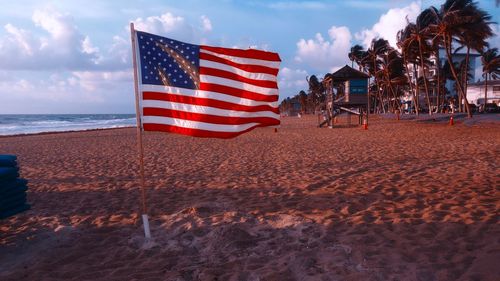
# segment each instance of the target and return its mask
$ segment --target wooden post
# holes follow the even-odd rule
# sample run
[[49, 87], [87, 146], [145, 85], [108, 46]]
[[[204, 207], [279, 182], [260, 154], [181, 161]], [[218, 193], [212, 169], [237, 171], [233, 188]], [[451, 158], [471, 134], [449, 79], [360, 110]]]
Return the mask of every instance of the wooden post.
[[146, 195], [145, 187], [144, 166], [144, 150], [142, 140], [142, 124], [141, 120], [140, 99], [138, 80], [138, 69], [136, 49], [136, 35], [133, 22], [130, 23], [131, 38], [133, 58], [134, 83], [135, 97], [136, 108], [137, 136], [137, 142], [138, 156], [140, 171], [141, 192], [142, 210], [142, 217], [145, 235], [147, 239], [151, 238], [148, 218], [147, 214]]
[[370, 77], [368, 78], [367, 93], [367, 107], [366, 116], [366, 120], [368, 120], [369, 113], [370, 109]]

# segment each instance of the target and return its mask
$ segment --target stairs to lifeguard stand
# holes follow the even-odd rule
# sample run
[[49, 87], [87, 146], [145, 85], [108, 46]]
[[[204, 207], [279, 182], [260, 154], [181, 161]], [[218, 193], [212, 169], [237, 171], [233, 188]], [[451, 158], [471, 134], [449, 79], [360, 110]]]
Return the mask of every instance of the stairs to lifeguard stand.
[[344, 112], [348, 114], [348, 125], [352, 124], [351, 123], [351, 115], [357, 115], [359, 120], [359, 125], [363, 125], [363, 118], [365, 118], [365, 114], [362, 112], [358, 111], [338, 105], [333, 104], [333, 109], [331, 113], [327, 111], [323, 121], [318, 123], [318, 127], [329, 126], [333, 127], [333, 122], [334, 118], [338, 116]]

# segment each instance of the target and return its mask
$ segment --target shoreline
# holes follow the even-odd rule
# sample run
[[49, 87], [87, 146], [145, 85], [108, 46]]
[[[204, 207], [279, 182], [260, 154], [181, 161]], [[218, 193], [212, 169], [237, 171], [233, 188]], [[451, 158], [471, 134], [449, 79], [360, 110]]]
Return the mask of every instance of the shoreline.
[[[445, 113], [436, 113], [432, 115], [420, 114], [418, 117], [413, 114], [400, 114], [400, 121], [404, 122], [407, 121], [413, 121], [419, 123], [445, 123], [449, 122], [449, 117], [453, 116], [457, 124], [463, 124], [468, 126], [490, 124], [496, 124], [500, 123], [500, 113], [490, 114], [479, 114], [473, 115], [473, 117], [469, 119], [465, 113], [457, 113], [453, 114]], [[10, 135], [0, 135], [0, 138], [16, 137], [55, 134], [82, 132], [86, 132], [132, 128], [137, 127], [135, 126], [125, 126], [109, 128], [81, 129], [83, 130], [53, 131], [33, 133], [22, 133]], [[370, 117], [380, 118], [388, 120], [396, 119], [397, 115], [392, 113], [370, 114]], [[298, 118], [295, 116], [288, 116], [284, 117], [281, 117], [281, 121], [291, 118]], [[317, 115], [310, 114], [302, 116], [309, 119], [312, 115], [315, 119]]]
[[19, 137], [23, 137], [43, 135], [58, 134], [70, 133], [87, 132], [97, 131], [112, 130], [134, 128], [137, 126], [121, 126], [123, 127], [103, 128], [88, 129], [78, 130], [58, 131], [52, 131], [33, 133], [23, 133], [11, 135], [0, 135], [0, 138]]

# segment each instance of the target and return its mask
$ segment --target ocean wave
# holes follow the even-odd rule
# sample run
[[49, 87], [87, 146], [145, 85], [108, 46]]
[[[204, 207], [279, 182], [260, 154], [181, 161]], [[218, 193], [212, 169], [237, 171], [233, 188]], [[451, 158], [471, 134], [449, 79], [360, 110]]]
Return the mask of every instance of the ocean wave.
[[63, 126], [68, 124], [72, 124], [72, 122], [68, 121], [49, 120], [47, 121], [30, 121], [23, 123], [27, 126]]
[[79, 131], [94, 129], [102, 129], [126, 127], [134, 127], [136, 124], [136, 118], [132, 115], [127, 115], [123, 116], [119, 115], [49, 115], [30, 115], [8, 116], [4, 116], [0, 115], [0, 135], [9, 135], [28, 134], [50, 132]]

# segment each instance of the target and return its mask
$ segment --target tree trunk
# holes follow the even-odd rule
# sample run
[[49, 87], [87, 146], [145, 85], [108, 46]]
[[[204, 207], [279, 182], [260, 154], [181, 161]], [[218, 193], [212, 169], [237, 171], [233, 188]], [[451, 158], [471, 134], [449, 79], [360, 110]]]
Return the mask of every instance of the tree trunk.
[[[402, 110], [402, 105], [401, 100], [398, 96], [396, 99], [396, 103], [399, 109], [400, 113], [401, 115], [403, 111]], [[399, 85], [396, 85], [396, 89], [395, 91], [396, 97], [399, 92]]]
[[[440, 96], [441, 90], [441, 85], [440, 70], [441, 64], [440, 66], [439, 52], [439, 48], [437, 48], [435, 53], [436, 61], [435, 65], [437, 81], [436, 85], [437, 93], [436, 92], [437, 100], [436, 104], [438, 107], [438, 112], [439, 110], [440, 105], [441, 99], [440, 101], [441, 94]], [[444, 97], [443, 98], [444, 100]]]
[[463, 102], [461, 93], [458, 92], [458, 89], [457, 82], [455, 82], [455, 87], [458, 93], [458, 110], [459, 112], [463, 112], [463, 105], [462, 107]]
[[[443, 108], [446, 101], [446, 92], [444, 88], [445, 88], [444, 84], [446, 83], [441, 80], [440, 81], [440, 86], [439, 84], [440, 89], [441, 101], [441, 105]], [[441, 76], [440, 79], [442, 79]]]
[[447, 59], [451, 67], [450, 68], [457, 85], [457, 87], [462, 98], [465, 102], [468, 118], [472, 118], [471, 112], [470, 111], [469, 104], [465, 95], [464, 94], [462, 86], [459, 79], [453, 66], [451, 51], [451, 38], [448, 40], [447, 36], [443, 36], [447, 58]]
[[415, 81], [415, 91], [416, 99], [415, 106], [417, 118], [419, 115], [419, 108], [420, 104], [419, 95], [420, 89], [418, 83], [417, 73], [416, 66], [417, 65], [413, 64], [413, 69]]
[[392, 108], [392, 112], [394, 113], [397, 109], [397, 103], [395, 95], [393, 88], [391, 84], [390, 83], [388, 87], [391, 93], [392, 99], [392, 104], [391, 102]]
[[370, 78], [368, 78], [367, 89], [367, 111], [366, 115], [367, 113], [367, 119], [370, 112], [370, 108], [371, 104], [370, 99], [370, 93], [369, 88], [370, 82]]
[[[376, 56], [374, 56], [373, 60], [373, 64], [374, 78], [375, 84], [377, 88], [377, 95], [381, 96], [380, 95], [380, 88], [378, 79], [376, 75], [377, 70], [376, 63]], [[383, 104], [382, 105], [383, 107]]]
[[384, 85], [384, 90], [383, 92], [387, 94], [385, 95], [387, 100], [388, 110], [389, 113], [393, 111], [393, 104], [389, 95], [389, 92], [387, 84]]
[[[463, 66], [461, 70], [462, 74], [461, 79], [461, 84], [463, 89], [464, 95], [465, 97], [467, 93], [467, 90], [468, 68], [469, 58], [469, 54], [470, 50], [467, 46], [467, 51], [465, 60], [465, 64]], [[463, 107], [462, 111], [466, 111], [468, 110], [467, 107], [463, 106], [464, 108]]]
[[395, 112], [397, 108], [402, 109], [398, 106], [396, 94], [393, 87], [392, 88], [392, 83], [389, 82], [391, 81], [388, 81], [389, 89], [392, 95], [393, 102], [392, 103], [392, 110], [393, 114]]
[[485, 81], [485, 90], [484, 101], [484, 105], [483, 112], [485, 112], [487, 101], [487, 96], [488, 86], [487, 81], [488, 83], [488, 75], [486, 72]]
[[429, 92], [426, 75], [424, 65], [424, 60], [422, 52], [421, 39], [418, 40], [419, 44], [420, 63], [421, 66], [423, 75], [422, 76], [423, 78], [426, 95], [426, 99], [428, 104], [429, 114], [430, 115], [432, 115], [431, 102], [430, 104]]
[[438, 89], [438, 85], [436, 85], [434, 90], [436, 99], [436, 104], [435, 102], [437, 109], [436, 108], [437, 112], [438, 113], [439, 113], [440, 105], [439, 107], [440, 103], [440, 98]]
[[[470, 53], [470, 49], [471, 48], [467, 47], [466, 60], [465, 58], [466, 64], [465, 62], [464, 79], [464, 90], [465, 96], [467, 95], [468, 81], [468, 71], [469, 65]], [[469, 109], [470, 111], [470, 106]]]
[[380, 106], [382, 113], [385, 113], [385, 107], [383, 97], [381, 94], [378, 94], [379, 99], [380, 103]]
[[[377, 103], [377, 98], [376, 93], [374, 93], [373, 106], [373, 113], [378, 113], [377, 108], [378, 104]], [[369, 83], [368, 85], [368, 92], [370, 95], [371, 91], [371, 87]]]
[[439, 91], [441, 104], [442, 108], [446, 102], [446, 92], [445, 88], [446, 78], [443, 82], [443, 78], [440, 73], [439, 87]]

